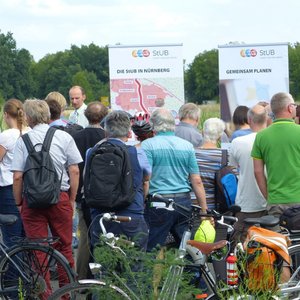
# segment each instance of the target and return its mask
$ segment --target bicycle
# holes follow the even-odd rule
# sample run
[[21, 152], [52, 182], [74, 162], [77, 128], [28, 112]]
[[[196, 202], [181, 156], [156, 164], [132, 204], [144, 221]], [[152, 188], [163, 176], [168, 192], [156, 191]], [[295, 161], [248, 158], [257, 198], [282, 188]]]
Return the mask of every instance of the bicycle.
[[[30, 240], [26, 239], [17, 239], [18, 244], [9, 248], [0, 240], [0, 248], [1, 253], [0, 262], [0, 297], [7, 299], [15, 299], [19, 298], [28, 299], [47, 299], [49, 295], [63, 285], [74, 282], [76, 278], [76, 274], [70, 266], [66, 258], [59, 252], [49, 245], [59, 241], [51, 239]], [[0, 225], [13, 225], [17, 220], [16, 215], [4, 215], [0, 214]]]
[[[195, 218], [204, 217], [211, 217], [229, 228], [233, 227], [223, 221], [225, 220], [231, 222], [237, 221], [235, 217], [228, 216], [219, 214], [213, 211], [209, 213], [201, 213], [199, 206], [193, 205], [191, 211], [184, 207], [175, 203], [173, 199], [166, 199], [158, 195], [153, 196], [158, 202], [156, 207], [167, 209], [176, 209], [189, 216], [189, 228], [183, 235], [180, 246], [176, 263], [169, 268], [167, 276], [164, 282], [158, 300], [171, 300], [175, 299], [178, 291], [184, 268], [191, 269], [196, 268], [202, 273], [202, 277], [206, 283], [208, 289], [206, 293], [198, 295], [207, 299], [236, 299], [236, 294], [238, 291], [238, 286], [226, 286], [220, 287], [216, 278], [208, 263], [209, 259], [214, 260], [221, 260], [229, 254], [230, 248], [229, 242], [224, 240], [214, 243], [205, 243], [189, 241], [191, 228]], [[114, 296], [118, 299], [139, 299], [135, 292], [120, 279], [121, 288], [115, 285], [109, 283], [104, 280], [89, 280], [87, 279], [65, 286], [54, 293], [49, 299], [59, 299], [63, 296], [68, 296], [72, 299], [82, 299], [87, 295], [93, 295], [96, 293], [101, 293], [101, 290], [108, 290], [109, 294]], [[278, 295], [284, 297], [288, 297], [300, 291], [299, 281], [294, 275], [287, 283], [279, 286]], [[120, 220], [124, 217], [116, 216], [109, 214], [104, 214], [100, 220], [100, 225], [110, 247], [122, 251], [122, 249], [116, 245], [117, 238], [111, 233], [107, 233], [103, 225], [103, 220]], [[298, 245], [290, 249], [290, 256], [299, 255], [300, 250]], [[102, 266], [99, 263], [92, 266], [94, 273], [99, 274]], [[193, 261], [191, 262], [182, 261], [187, 252], [192, 257]], [[255, 299], [255, 296], [248, 294], [243, 294], [241, 299]], [[299, 268], [297, 268], [294, 274], [299, 274]], [[269, 225], [262, 221], [261, 226]], [[258, 225], [260, 220], [255, 220]], [[221, 296], [226, 294], [225, 298]], [[119, 275], [113, 274], [117, 277]]]
[[[199, 217], [201, 208], [199, 206], [193, 205], [191, 211], [185, 207], [177, 204], [171, 199], [165, 199], [158, 195], [152, 196], [161, 202], [165, 203], [164, 209], [168, 209], [170, 210], [177, 209], [181, 211], [181, 213], [188, 215], [188, 228], [182, 238], [175, 264], [170, 267], [168, 274], [161, 290], [159, 299], [175, 299], [179, 288], [180, 280], [182, 277], [183, 270], [185, 267], [191, 269], [200, 267], [197, 260], [197, 263], [182, 261], [187, 252], [186, 246], [187, 242], [190, 237], [191, 232], [195, 219]], [[115, 295], [117, 299], [139, 299], [136, 293], [120, 279], [119, 282], [122, 286], [122, 288], [109, 283], [104, 280], [93, 280], [85, 279], [63, 287], [55, 292], [49, 299], [59, 299], [67, 296], [73, 299], [83, 299], [84, 296], [96, 294], [99, 298], [99, 293], [108, 291], [110, 295], [110, 300]], [[111, 233], [107, 233], [103, 223], [103, 221], [129, 221], [128, 217], [117, 216], [106, 212], [100, 219], [100, 226], [102, 230], [102, 235], [106, 240], [106, 244], [112, 248], [117, 249], [125, 255], [124, 251], [118, 246], [116, 246], [118, 239]], [[227, 216], [223, 216], [216, 213], [214, 214], [202, 214], [202, 216], [208, 217], [213, 217], [222, 224], [224, 224], [224, 219], [231, 221], [236, 221], [236, 217]], [[227, 241], [224, 240], [210, 245], [210, 251], [221, 249], [228, 245]], [[99, 264], [90, 264], [93, 273], [100, 274], [102, 266]], [[209, 278], [214, 278], [207, 267], [204, 271], [206, 275], [207, 273]], [[112, 270], [113, 275], [118, 279], [118, 275]], [[161, 203], [156, 206], [161, 209], [162, 207]], [[199, 259], [196, 253], [196, 259]]]

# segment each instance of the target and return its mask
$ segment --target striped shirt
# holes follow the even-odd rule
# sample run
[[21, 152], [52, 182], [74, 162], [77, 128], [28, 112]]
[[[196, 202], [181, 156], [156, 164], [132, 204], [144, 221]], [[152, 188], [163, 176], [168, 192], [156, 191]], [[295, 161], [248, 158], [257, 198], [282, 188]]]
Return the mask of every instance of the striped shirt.
[[189, 192], [191, 191], [191, 186], [189, 180], [189, 175], [194, 174], [199, 174], [198, 167], [196, 161], [193, 145], [189, 142], [178, 137], [176, 137], [174, 132], [160, 132], [154, 137], [146, 140], [142, 142], [142, 147], [145, 151], [152, 169], [152, 175], [150, 181], [150, 194], [157, 193], [165, 194]]
[[[214, 182], [215, 178], [215, 172], [221, 168], [222, 150], [217, 148], [215, 149], [195, 149], [196, 160], [199, 168], [200, 174], [204, 187], [206, 195], [206, 200], [208, 209], [215, 209], [215, 186]], [[192, 192], [191, 196], [194, 203], [198, 204], [195, 196]]]

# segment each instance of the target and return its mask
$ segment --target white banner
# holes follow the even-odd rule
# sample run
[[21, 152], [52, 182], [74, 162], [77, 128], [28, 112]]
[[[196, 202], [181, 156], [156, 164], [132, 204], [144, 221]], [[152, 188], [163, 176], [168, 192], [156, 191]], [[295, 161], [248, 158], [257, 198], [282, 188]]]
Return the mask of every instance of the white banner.
[[239, 105], [243, 105], [251, 107], [260, 101], [264, 101], [269, 102], [272, 96], [278, 92], [289, 92], [289, 86], [288, 51], [288, 44], [270, 44], [266, 45], [241, 45], [219, 46], [219, 69], [220, 91], [221, 113], [222, 119], [226, 121], [230, 120], [234, 110]]
[[124, 110], [133, 115], [137, 112], [143, 111], [150, 113], [158, 107], [163, 107], [173, 110], [175, 116], [180, 107], [184, 102], [184, 86], [182, 48], [182, 44], [176, 44], [174, 45], [165, 45], [113, 46], [109, 46], [109, 60], [110, 82], [111, 105], [112, 109], [119, 109]]

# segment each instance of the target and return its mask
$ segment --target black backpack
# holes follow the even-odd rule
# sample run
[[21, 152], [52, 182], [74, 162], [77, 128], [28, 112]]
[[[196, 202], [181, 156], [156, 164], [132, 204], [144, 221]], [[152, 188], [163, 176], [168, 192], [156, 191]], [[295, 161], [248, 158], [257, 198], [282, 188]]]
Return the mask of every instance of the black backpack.
[[66, 125], [66, 126], [55, 125], [51, 127], [53, 127], [60, 130], [64, 131], [68, 133], [73, 137], [77, 132], [82, 130], [84, 129], [81, 125], [72, 123], [71, 122], [68, 122]]
[[295, 230], [298, 231], [300, 230], [300, 205], [295, 204], [295, 205], [292, 206], [283, 211], [282, 215], [280, 217], [280, 224], [291, 231]]
[[[84, 191], [85, 203], [90, 207], [99, 209], [103, 211], [116, 211], [127, 207], [134, 201], [135, 193], [133, 179], [133, 173], [128, 151], [126, 145], [117, 145], [105, 140], [95, 145], [88, 153], [86, 161], [84, 179]], [[132, 147], [134, 150], [136, 153], [136, 148]]]
[[236, 174], [233, 171], [232, 167], [228, 166], [227, 154], [227, 150], [222, 150], [221, 167], [215, 174], [215, 206], [217, 211], [221, 213], [228, 211], [231, 206], [235, 204], [235, 200], [237, 191], [237, 184], [238, 182]]
[[22, 136], [22, 137], [28, 152], [28, 156], [26, 160], [23, 175], [23, 192], [29, 208], [46, 208], [58, 202], [59, 198], [62, 176], [59, 178], [49, 151], [53, 136], [56, 130], [55, 128], [49, 127], [40, 151], [36, 151], [35, 148], [37, 145], [41, 145], [41, 143], [37, 143], [34, 147], [27, 133]]

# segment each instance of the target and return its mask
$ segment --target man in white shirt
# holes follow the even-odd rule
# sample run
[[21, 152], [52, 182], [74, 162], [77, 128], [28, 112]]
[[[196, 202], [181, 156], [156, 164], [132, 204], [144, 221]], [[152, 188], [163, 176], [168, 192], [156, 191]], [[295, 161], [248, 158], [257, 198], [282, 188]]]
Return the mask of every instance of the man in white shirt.
[[[26, 237], [34, 239], [44, 237], [48, 237], [50, 227], [53, 237], [59, 237], [59, 243], [56, 243], [54, 247], [63, 254], [72, 268], [74, 265], [74, 259], [72, 253], [72, 220], [74, 205], [78, 187], [79, 177], [79, 171], [78, 164], [82, 162], [82, 158], [73, 138], [68, 133], [61, 130], [56, 130], [52, 139], [49, 152], [58, 175], [61, 179], [59, 199], [57, 203], [45, 208], [29, 208], [26, 197], [23, 193], [23, 176], [28, 155], [27, 148], [22, 138], [19, 138], [14, 149], [14, 155], [11, 170], [14, 172], [13, 177], [13, 189], [16, 205], [21, 207], [21, 214]], [[28, 132], [28, 137], [38, 152], [42, 143], [43, 144], [46, 134], [50, 127], [48, 125], [50, 114], [49, 108], [46, 101], [34, 99], [25, 101], [24, 108], [28, 123], [32, 130]], [[52, 293], [48, 287], [43, 296], [45, 297]], [[64, 278], [63, 270], [58, 270], [60, 278]], [[37, 259], [44, 259], [42, 257]], [[49, 286], [47, 281], [47, 287]]]
[[267, 112], [263, 106], [257, 104], [248, 111], [248, 120], [250, 127], [253, 132], [251, 134], [239, 137], [233, 140], [230, 150], [229, 164], [238, 168], [239, 168], [239, 179], [236, 199], [235, 203], [241, 207], [241, 212], [237, 213], [238, 222], [235, 225], [235, 232], [233, 237], [236, 242], [243, 241], [245, 239], [248, 227], [244, 224], [243, 219], [250, 217], [260, 217], [266, 214], [266, 200], [260, 191], [255, 179], [254, 172], [253, 161], [251, 155], [252, 148], [257, 132], [267, 127]]
[[84, 114], [84, 110], [85, 111], [87, 106], [84, 102], [86, 98], [85, 92], [83, 88], [79, 86], [73, 86], [69, 91], [69, 96], [72, 106], [76, 109], [70, 114], [69, 119], [72, 123], [80, 125], [85, 128], [89, 124], [87, 119]]

